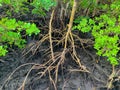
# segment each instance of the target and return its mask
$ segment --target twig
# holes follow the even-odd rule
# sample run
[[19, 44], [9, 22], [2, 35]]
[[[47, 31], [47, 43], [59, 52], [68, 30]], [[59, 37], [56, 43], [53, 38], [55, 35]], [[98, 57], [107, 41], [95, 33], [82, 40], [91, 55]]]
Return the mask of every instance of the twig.
[[49, 34], [50, 46], [52, 59], [54, 61], [55, 60], [54, 55], [52, 41], [53, 43], [52, 38], [52, 22], [54, 14], [54, 9], [53, 9], [50, 20], [49, 25]]

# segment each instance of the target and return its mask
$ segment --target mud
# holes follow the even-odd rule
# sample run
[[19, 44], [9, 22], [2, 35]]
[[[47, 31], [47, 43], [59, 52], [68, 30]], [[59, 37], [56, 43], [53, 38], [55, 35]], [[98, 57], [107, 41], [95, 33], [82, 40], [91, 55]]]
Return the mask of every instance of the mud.
[[[87, 52], [91, 53], [91, 55], [88, 54], [81, 49], [79, 51], [79, 57], [81, 58], [81, 62], [91, 71], [91, 73], [81, 72], [74, 72], [69, 71], [69, 69], [73, 69], [77, 67], [77, 65], [69, 58], [67, 58], [64, 67], [65, 65], [65, 70], [59, 72], [58, 79], [57, 89], [60, 90], [107, 90], [105, 87], [107, 83], [108, 78], [111, 73], [111, 65], [104, 59], [106, 58], [97, 57], [94, 50], [93, 51], [89, 50]], [[16, 71], [7, 82], [5, 82], [9, 77], [13, 71], [21, 65], [28, 63], [39, 63], [44, 59], [40, 56], [39, 56], [36, 58], [32, 58], [28, 60], [26, 58], [22, 58], [22, 54], [18, 51], [16, 55], [10, 54], [3, 58], [4, 62], [0, 62], [0, 87], [2, 87], [0, 90], [19, 90], [18, 88], [21, 86], [26, 76], [32, 65], [27, 65], [22, 67], [17, 70]], [[23, 90], [54, 90], [53, 86], [50, 81], [47, 75], [42, 78], [38, 80], [33, 80], [40, 75], [36, 75], [36, 74], [38, 71], [33, 69], [28, 77], [24, 88], [26, 88]], [[110, 89], [113, 90], [120, 90], [119, 87], [119, 83], [118, 85], [118, 89]], [[94, 61], [93, 58], [91, 58], [93, 57], [99, 61]], [[116, 67], [119, 69], [120, 66]], [[92, 57], [90, 56], [92, 55]], [[72, 61], [69, 61], [70, 60]]]

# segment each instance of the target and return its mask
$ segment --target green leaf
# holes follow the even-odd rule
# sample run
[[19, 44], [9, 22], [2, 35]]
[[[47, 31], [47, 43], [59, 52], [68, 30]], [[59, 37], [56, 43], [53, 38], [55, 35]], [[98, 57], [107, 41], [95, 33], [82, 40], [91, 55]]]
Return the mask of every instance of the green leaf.
[[26, 31], [27, 35], [31, 36], [31, 34], [37, 34], [41, 31], [35, 26], [37, 25], [33, 24], [29, 27], [31, 28], [26, 29]]
[[0, 46], [0, 56], [5, 56], [8, 51], [2, 46]]

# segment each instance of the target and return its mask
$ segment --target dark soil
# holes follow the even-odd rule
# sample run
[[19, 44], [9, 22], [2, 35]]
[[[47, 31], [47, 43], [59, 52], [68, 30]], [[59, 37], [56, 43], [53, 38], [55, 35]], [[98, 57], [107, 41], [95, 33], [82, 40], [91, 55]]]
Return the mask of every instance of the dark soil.
[[[107, 90], [105, 87], [107, 83], [108, 78], [112, 71], [111, 66], [105, 59], [105, 58], [98, 57], [95, 55], [95, 51], [92, 50], [94, 49], [89, 50], [88, 48], [87, 52], [91, 54], [88, 54], [81, 49], [79, 49], [78, 52], [81, 59], [81, 61], [91, 72], [92, 73], [80, 72], [70, 71], [70, 69], [76, 69], [77, 67], [77, 66], [71, 58], [66, 58], [65, 64], [62, 67], [65, 69], [60, 69], [58, 77], [58, 82], [57, 86], [58, 90]], [[17, 70], [16, 71], [7, 82], [5, 82], [13, 71], [18, 67], [21, 65], [28, 63], [41, 63], [41, 62], [46, 59], [44, 57], [40, 55], [36, 57], [35, 55], [34, 57], [27, 59], [29, 58], [22, 58], [22, 56], [21, 51], [16, 51], [16, 53], [12, 54], [9, 53], [6, 57], [2, 58], [4, 61], [5, 62], [0, 62], [0, 87], [3, 86], [0, 90], [18, 90], [26, 76], [27, 73], [33, 65], [29, 65], [31, 64], [22, 67]], [[39, 70], [32, 70], [30, 74], [27, 79], [26, 83], [25, 88], [24, 90], [54, 90], [53, 86], [50, 81], [48, 75], [42, 77], [41, 79], [35, 80], [35, 78], [39, 77], [39, 75], [35, 74], [39, 72]], [[117, 89], [110, 89], [113, 90], [120, 90], [119, 88]], [[119, 69], [120, 66], [116, 67]], [[69, 54], [66, 56], [69, 57]], [[94, 60], [96, 60], [98, 61], [94, 61]], [[93, 60], [94, 57], [95, 59]]]

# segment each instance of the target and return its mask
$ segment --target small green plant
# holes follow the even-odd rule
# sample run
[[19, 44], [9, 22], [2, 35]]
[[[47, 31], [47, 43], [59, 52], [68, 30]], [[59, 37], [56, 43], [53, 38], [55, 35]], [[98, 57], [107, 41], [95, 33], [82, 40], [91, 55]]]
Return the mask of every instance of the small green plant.
[[45, 11], [49, 11], [51, 7], [55, 6], [56, 4], [57, 3], [53, 0], [32, 0], [34, 1], [30, 4], [35, 7], [34, 8], [32, 11], [33, 14], [44, 15], [46, 15]]
[[5, 5], [5, 4], [9, 6], [10, 7], [7, 12], [8, 13], [12, 12], [13, 11], [17, 13], [22, 12], [23, 13], [27, 11], [28, 13], [29, 11], [29, 7], [28, 9], [27, 5], [24, 4], [27, 3], [27, 0], [0, 0], [0, 6]]
[[13, 46], [14, 45], [20, 48], [23, 48], [25, 46], [26, 40], [22, 38], [22, 34], [20, 34], [24, 31], [27, 33], [25, 34], [31, 36], [33, 34], [37, 35], [40, 31], [36, 26], [34, 23], [28, 23], [20, 21], [16, 21], [16, 19], [14, 19], [2, 18], [0, 21], [0, 38], [1, 36], [0, 41], [0, 46], [1, 44], [0, 49], [0, 54], [1, 52], [0, 56], [4, 56], [8, 51], [7, 52], [7, 48], [5, 48], [5, 45]]
[[74, 22], [74, 23], [78, 24], [72, 28], [75, 29], [82, 31], [83, 33], [88, 32], [93, 28], [91, 27], [95, 24], [94, 20], [91, 19], [87, 17], [83, 18], [85, 17], [81, 17], [77, 18]]
[[112, 17], [106, 14], [104, 14], [99, 17], [95, 17], [94, 19], [82, 18], [79, 23], [79, 24], [73, 27], [73, 29], [75, 29], [79, 30], [84, 33], [91, 31], [93, 36], [94, 36], [95, 40], [94, 48], [98, 51], [97, 53], [98, 55], [108, 57], [108, 59], [112, 65], [118, 65], [118, 60], [117, 55], [120, 50], [120, 47], [118, 46], [119, 44], [118, 42], [120, 38], [119, 36], [120, 34], [120, 23], [118, 23], [119, 21], [119, 17], [118, 19], [114, 17]]
[[30, 12], [30, 8], [28, 7], [33, 7], [32, 10], [32, 14], [37, 14], [42, 16], [46, 15], [46, 11], [49, 11], [51, 7], [55, 6], [56, 4], [57, 3], [53, 0], [33, 0], [30, 2], [27, 1], [29, 0], [0, 0], [0, 6], [2, 6], [4, 4], [8, 5], [10, 8], [7, 12], [9, 14], [12, 12], [25, 14], [26, 12]]
[[80, 6], [85, 9], [86, 8], [90, 8], [90, 10], [91, 10], [95, 9], [93, 8], [97, 6], [97, 1], [95, 0], [81, 0], [80, 2]]
[[112, 1], [111, 4], [109, 4], [101, 5], [102, 9], [106, 11], [106, 13], [102, 14], [98, 17], [95, 17], [91, 19], [91, 18], [82, 17], [81, 19], [81, 17], [76, 19], [75, 22], [78, 25], [76, 25], [72, 28], [75, 29], [79, 30], [84, 33], [89, 32], [91, 32], [93, 36], [95, 39], [94, 47], [97, 51], [97, 53], [98, 55], [107, 57], [111, 64], [113, 65], [117, 65], [119, 64], [118, 61], [119, 60], [118, 53], [120, 50], [119, 44], [120, 36], [120, 14], [119, 16], [120, 5], [118, 0], [114, 0], [116, 1]]

